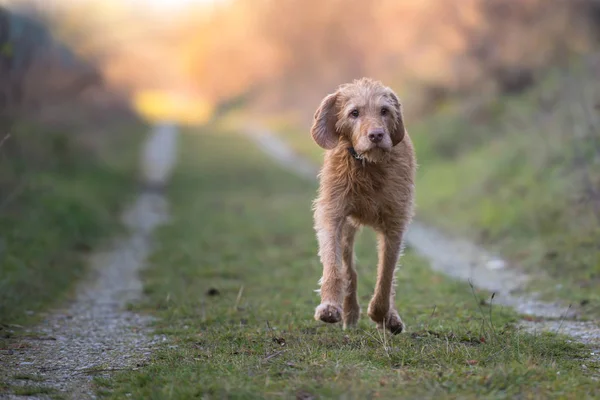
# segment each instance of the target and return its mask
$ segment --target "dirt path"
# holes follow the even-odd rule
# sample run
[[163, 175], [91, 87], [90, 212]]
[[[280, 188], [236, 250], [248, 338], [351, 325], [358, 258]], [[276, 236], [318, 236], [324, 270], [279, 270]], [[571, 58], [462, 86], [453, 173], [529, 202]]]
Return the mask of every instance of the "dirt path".
[[[95, 398], [91, 380], [97, 376], [104, 376], [114, 371], [136, 368], [147, 361], [153, 347], [165, 338], [152, 335], [149, 326], [150, 318], [126, 310], [127, 304], [140, 298], [142, 294], [142, 285], [138, 275], [152, 247], [152, 234], [156, 227], [168, 219], [168, 204], [158, 188], [167, 181], [175, 161], [177, 128], [169, 124], [158, 125], [151, 133], [142, 152], [141, 163], [143, 180], [148, 186], [123, 214], [123, 221], [129, 229], [129, 236], [115, 240], [103, 251], [94, 254], [90, 260], [90, 273], [86, 280], [78, 286], [74, 300], [63, 309], [52, 311], [38, 327], [28, 330], [28, 339], [22, 341], [22, 348], [1, 355], [2, 367], [0, 378], [12, 385], [29, 387], [31, 393], [39, 393], [26, 398], [48, 398], [44, 391], [57, 391], [68, 398], [79, 399]], [[25, 398], [10, 395], [2, 398]]]
[[[448, 237], [434, 229], [416, 221], [412, 223], [406, 238], [407, 244], [422, 256], [428, 259], [433, 269], [460, 280], [469, 281], [476, 287], [496, 293], [493, 303], [511, 307], [520, 313], [540, 318], [540, 321], [523, 321], [522, 327], [530, 331], [551, 331], [566, 334], [581, 342], [588, 344], [594, 349], [593, 356], [600, 357], [600, 327], [595, 323], [577, 320], [579, 311], [558, 302], [546, 302], [538, 300], [535, 295], [524, 293], [525, 284], [529, 281], [530, 277], [508, 267], [504, 261], [469, 242], [461, 239]], [[287, 168], [308, 179], [317, 179], [318, 167], [299, 156], [285, 143], [275, 135], [260, 127], [254, 126], [245, 130], [264, 152]]]

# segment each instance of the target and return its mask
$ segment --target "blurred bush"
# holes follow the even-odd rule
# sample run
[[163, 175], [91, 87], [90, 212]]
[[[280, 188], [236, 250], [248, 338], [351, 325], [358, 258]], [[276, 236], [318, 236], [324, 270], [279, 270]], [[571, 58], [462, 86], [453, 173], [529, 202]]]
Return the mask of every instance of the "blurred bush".
[[[108, 133], [111, 124], [135, 120], [124, 96], [116, 94], [105, 86], [99, 70], [93, 65], [76, 56], [70, 48], [55, 40], [47, 25], [44, 15], [35, 8], [24, 5], [14, 9], [0, 8], [0, 137], [5, 165], [10, 161], [26, 163], [28, 168], [42, 167], [48, 158], [68, 159], [70, 151], [91, 150], [98, 139], [89, 137]], [[15, 125], [26, 122], [31, 131], [31, 135], [15, 134]], [[97, 129], [102, 123], [103, 129]]]
[[220, 3], [211, 11], [201, 8], [180, 17], [177, 31], [181, 46], [171, 61], [181, 63], [195, 87], [216, 103], [252, 91], [255, 95], [253, 104], [257, 110], [276, 111], [294, 108], [304, 110], [306, 119], [311, 117], [314, 106], [323, 95], [341, 83], [365, 75], [385, 80], [411, 101], [410, 112], [427, 112], [440, 105], [450, 96], [517, 94], [532, 86], [543, 72], [597, 48], [600, 37], [600, 2], [596, 0], [432, 0], [414, 1], [382, 0], [375, 2], [356, 0], [335, 0], [324, 2], [313, 0], [234, 0]]
[[83, 61], [72, 49], [54, 38], [45, 15], [37, 9], [22, 5], [10, 9], [0, 8], [0, 324], [24, 321], [28, 316], [63, 298], [70, 286], [84, 271], [86, 253], [100, 240], [118, 228], [118, 212], [123, 202], [135, 186], [136, 152], [142, 125], [130, 110], [126, 97], [110, 89], [103, 81], [100, 70], [92, 63]]
[[54, 2], [60, 13], [53, 13], [50, 19], [63, 38], [89, 59], [99, 60], [110, 83], [129, 89], [193, 93], [195, 97], [208, 101], [213, 109], [236, 98], [244, 98], [253, 111], [269, 113], [296, 110], [302, 114], [305, 122], [311, 118], [315, 105], [326, 92], [349, 80], [366, 75], [381, 79], [393, 86], [410, 105], [406, 112], [417, 114], [437, 109], [452, 96], [519, 94], [539, 80], [539, 74], [597, 48], [600, 37], [599, 0], [383, 0], [373, 2], [358, 0], [240, 0], [216, 1], [210, 6], [198, 1], [179, 11], [165, 9], [156, 13], [137, 2], [125, 2], [90, 0], [79, 4]]

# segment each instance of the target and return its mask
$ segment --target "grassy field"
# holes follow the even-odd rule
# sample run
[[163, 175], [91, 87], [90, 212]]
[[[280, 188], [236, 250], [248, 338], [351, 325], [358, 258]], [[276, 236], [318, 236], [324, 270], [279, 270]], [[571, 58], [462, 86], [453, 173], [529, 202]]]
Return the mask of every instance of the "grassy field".
[[[135, 371], [124, 371], [110, 380], [97, 379], [98, 391], [104, 398], [168, 399], [213, 398], [249, 399], [254, 398], [361, 398], [591, 398], [598, 386], [591, 376], [597, 373], [599, 365], [585, 358], [589, 350], [551, 334], [533, 336], [519, 332], [514, 323], [519, 319], [509, 310], [484, 305], [490, 294], [471, 291], [469, 285], [453, 281], [430, 271], [425, 261], [407, 251], [398, 276], [398, 305], [409, 331], [394, 338], [377, 331], [365, 315], [356, 330], [346, 331], [313, 320], [313, 311], [319, 300], [314, 290], [321, 273], [312, 226], [311, 203], [316, 186], [282, 170], [241, 136], [209, 127], [198, 134], [184, 135], [180, 149], [181, 159], [170, 189], [173, 213], [172, 223], [162, 228], [158, 236], [158, 247], [144, 276], [147, 301], [135, 307], [158, 316], [155, 328], [170, 339], [148, 364]], [[358, 243], [359, 297], [364, 310], [374, 287], [376, 257], [373, 236], [365, 230]]]
[[0, 152], [0, 276], [0, 335], [9, 334], [2, 332], [3, 324], [21, 324], [35, 319], [36, 314], [65, 297], [72, 285], [83, 273], [87, 253], [107, 235], [119, 228], [119, 211], [125, 200], [135, 189], [138, 145], [142, 136], [141, 126], [124, 126], [104, 143], [109, 148], [97, 148], [94, 154], [82, 150], [72, 140], [72, 136], [60, 131], [51, 132], [39, 127], [22, 124], [16, 127]]
[[540, 277], [531, 289], [539, 291], [549, 299], [559, 296], [575, 304], [581, 304], [587, 315], [600, 315], [600, 253], [597, 248], [600, 237], [600, 211], [597, 207], [600, 183], [600, 114], [600, 87], [590, 71], [580, 66], [566, 71], [558, 71], [546, 77], [537, 88], [520, 97], [496, 99], [479, 111], [484, 116], [470, 115], [449, 109], [412, 128], [422, 165], [418, 181], [420, 217], [445, 229], [456, 231], [502, 253], [512, 264]]
[[[457, 102], [447, 104], [435, 114], [418, 121], [407, 121], [407, 126], [415, 145], [420, 166], [417, 184], [417, 218], [452, 234], [459, 234], [503, 255], [512, 265], [536, 276], [530, 289], [549, 301], [560, 296], [564, 301], [581, 307], [586, 315], [600, 316], [600, 253], [597, 248], [600, 237], [600, 162], [600, 87], [589, 68], [579, 65], [547, 75], [537, 87], [524, 95], [483, 101], [469, 112], [465, 111], [464, 104]], [[322, 161], [323, 151], [312, 142], [306, 126], [304, 130], [283, 121], [277, 121], [270, 126], [300, 153], [317, 163]]]

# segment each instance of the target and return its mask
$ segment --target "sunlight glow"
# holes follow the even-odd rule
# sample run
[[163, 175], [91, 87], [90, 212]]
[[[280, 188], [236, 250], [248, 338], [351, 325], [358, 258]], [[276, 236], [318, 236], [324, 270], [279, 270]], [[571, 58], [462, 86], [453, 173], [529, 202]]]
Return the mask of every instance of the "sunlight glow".
[[189, 6], [196, 5], [211, 5], [220, 1], [221, 0], [130, 0], [133, 2], [141, 3], [159, 10], [168, 10], [181, 9]]

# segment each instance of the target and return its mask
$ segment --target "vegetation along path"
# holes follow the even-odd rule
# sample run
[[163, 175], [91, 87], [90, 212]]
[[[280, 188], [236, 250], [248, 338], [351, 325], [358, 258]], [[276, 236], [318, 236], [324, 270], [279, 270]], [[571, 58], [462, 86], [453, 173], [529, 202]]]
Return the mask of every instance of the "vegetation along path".
[[140, 367], [148, 362], [152, 349], [165, 338], [158, 335], [153, 335], [149, 328], [150, 317], [126, 310], [128, 303], [139, 299], [142, 292], [142, 285], [138, 274], [152, 248], [151, 234], [158, 225], [165, 222], [168, 216], [167, 203], [162, 194], [154, 189], [168, 177], [174, 160], [177, 131], [174, 127], [166, 124], [156, 127], [147, 141], [142, 157], [142, 172], [149, 189], [142, 191], [133, 203], [123, 214], [123, 221], [129, 230], [128, 236], [117, 238], [104, 250], [91, 256], [89, 276], [77, 288], [75, 299], [64, 307], [49, 314], [40, 325], [33, 327], [15, 339], [16, 345], [0, 353], [1, 364], [0, 379], [8, 388], [4, 395], [0, 391], [0, 398], [40, 398], [64, 396], [75, 399], [95, 398], [94, 377], [105, 376], [120, 370]]

